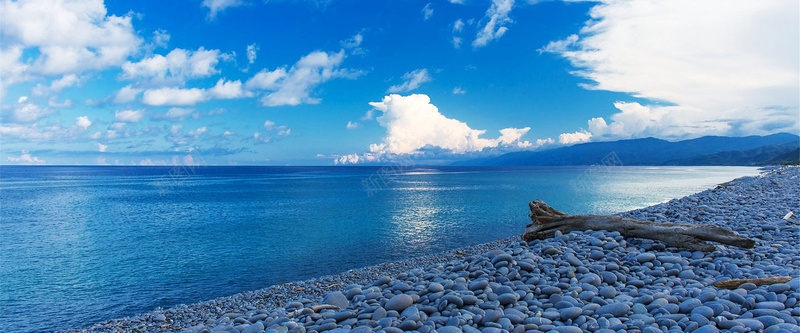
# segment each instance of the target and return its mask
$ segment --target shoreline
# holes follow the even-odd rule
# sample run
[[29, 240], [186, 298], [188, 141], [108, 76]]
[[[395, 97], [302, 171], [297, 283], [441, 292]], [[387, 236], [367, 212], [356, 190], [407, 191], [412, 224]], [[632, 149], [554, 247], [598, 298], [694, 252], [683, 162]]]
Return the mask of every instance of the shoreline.
[[[277, 310], [286, 314], [285, 307], [292, 305], [298, 308], [297, 300], [301, 301], [300, 308], [313, 304], [323, 304], [323, 296], [331, 292], [352, 290], [353, 288], [366, 289], [376, 281], [394, 280], [407, 275], [409, 271], [418, 270], [469, 260], [493, 252], [511, 249], [518, 249], [523, 246], [517, 235], [508, 238], [446, 251], [435, 254], [379, 264], [345, 271], [341, 273], [306, 280], [278, 284], [261, 289], [218, 298], [207, 301], [161, 309], [131, 317], [113, 319], [84, 328], [67, 330], [66, 332], [134, 331], [161, 332], [181, 330], [190, 331], [211, 330], [239, 320], [239, 326], [256, 324], [248, 321], [242, 322], [239, 317], [257, 317]], [[674, 206], [693, 202], [697, 207], [706, 206], [699, 214], [703, 216], [720, 209], [706, 204], [701, 204], [706, 197], [712, 197], [711, 204], [722, 204], [717, 197], [725, 194], [728, 189], [751, 185], [759, 185], [763, 196], [774, 199], [763, 184], [757, 184], [761, 180], [782, 172], [796, 178], [799, 167], [764, 171], [760, 176], [738, 178], [704, 191], [656, 205], [617, 214], [622, 216], [659, 221], [676, 218], [667, 214]], [[628, 238], [627, 243], [647, 251], [653, 250], [660, 251], [666, 248], [657, 242]], [[526, 250], [536, 253], [533, 245], [525, 244]], [[558, 237], [581, 238], [584, 233], [580, 233], [575, 237], [570, 234]], [[712, 224], [724, 223], [724, 219], [711, 219]], [[731, 228], [739, 233], [746, 232], [748, 228]], [[796, 265], [792, 268], [795, 278], [799, 271]], [[266, 321], [262, 320], [262, 328], [268, 328]], [[394, 326], [384, 327], [384, 331], [390, 331]], [[771, 178], [774, 187], [780, 184]], [[724, 247], [719, 251], [731, 251]], [[679, 214], [677, 220], [685, 218]], [[305, 326], [296, 324], [293, 328]], [[688, 254], [691, 258], [697, 254]], [[464, 331], [469, 330], [461, 325]], [[797, 257], [796, 250], [792, 254]], [[798, 212], [799, 206], [793, 211]], [[362, 287], [353, 287], [356, 284]]]

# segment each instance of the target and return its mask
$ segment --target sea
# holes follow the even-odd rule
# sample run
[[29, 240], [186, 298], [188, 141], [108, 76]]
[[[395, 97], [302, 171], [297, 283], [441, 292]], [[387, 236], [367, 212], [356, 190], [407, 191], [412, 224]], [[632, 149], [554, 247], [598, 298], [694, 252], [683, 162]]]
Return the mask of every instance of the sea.
[[539, 198], [563, 212], [575, 214], [608, 214], [640, 208], [699, 192], [735, 178], [760, 174], [755, 167], [643, 167], [602, 165], [579, 167], [414, 167], [397, 164], [379, 167], [181, 166], [147, 167], [76, 166], [0, 166], [0, 332], [36, 332], [85, 327], [101, 321], [152, 311], [157, 308], [202, 301], [290, 281], [298, 281], [380, 263], [435, 253], [521, 234], [529, 222], [527, 202]]

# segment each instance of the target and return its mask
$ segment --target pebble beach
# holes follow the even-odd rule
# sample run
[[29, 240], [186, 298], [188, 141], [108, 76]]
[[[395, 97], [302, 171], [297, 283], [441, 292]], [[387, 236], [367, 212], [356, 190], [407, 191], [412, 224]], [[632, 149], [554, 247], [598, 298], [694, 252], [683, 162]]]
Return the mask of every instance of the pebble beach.
[[[304, 281], [286, 283], [203, 302], [159, 310], [133, 317], [117, 319], [67, 332], [240, 332], [244, 333], [377, 332], [397, 333], [405, 331], [454, 333], [547, 332], [800, 332], [800, 217], [800, 167], [767, 170], [759, 176], [739, 178], [712, 189], [661, 204], [618, 214], [625, 217], [658, 222], [711, 224], [726, 228], [757, 241], [752, 250], [721, 245], [713, 252], [693, 252], [663, 245], [660, 241], [623, 237], [619, 233], [599, 230], [559, 234], [554, 238], [526, 243], [517, 236], [428, 256], [386, 263]], [[789, 282], [758, 286], [749, 282], [731, 290], [712, 286], [719, 280], [789, 276]], [[521, 198], [520, 205], [537, 198]], [[526, 225], [520, 223], [520, 234]]]

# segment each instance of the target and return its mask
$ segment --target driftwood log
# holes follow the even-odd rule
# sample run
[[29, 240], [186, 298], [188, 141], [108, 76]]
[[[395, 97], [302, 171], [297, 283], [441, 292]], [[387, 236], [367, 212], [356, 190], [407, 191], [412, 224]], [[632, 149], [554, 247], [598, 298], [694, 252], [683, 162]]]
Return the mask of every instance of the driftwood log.
[[541, 200], [533, 200], [529, 205], [531, 212], [530, 216], [532, 223], [527, 226], [522, 237], [526, 242], [553, 237], [558, 230], [565, 234], [572, 231], [599, 230], [616, 231], [626, 237], [644, 238], [658, 240], [668, 245], [696, 251], [710, 252], [716, 250], [715, 246], [705, 241], [711, 241], [744, 248], [752, 248], [756, 245], [754, 240], [743, 237], [731, 230], [712, 225], [696, 224], [662, 223], [650, 222], [610, 215], [572, 215], [561, 212], [551, 207]]
[[792, 277], [786, 276], [779, 276], [775, 277], [756, 278], [750, 279], [736, 279], [719, 281], [714, 283], [713, 285], [718, 288], [733, 289], [737, 288], [743, 284], [748, 283], [752, 283], [758, 286], [765, 285], [769, 285], [788, 282], [792, 280]]

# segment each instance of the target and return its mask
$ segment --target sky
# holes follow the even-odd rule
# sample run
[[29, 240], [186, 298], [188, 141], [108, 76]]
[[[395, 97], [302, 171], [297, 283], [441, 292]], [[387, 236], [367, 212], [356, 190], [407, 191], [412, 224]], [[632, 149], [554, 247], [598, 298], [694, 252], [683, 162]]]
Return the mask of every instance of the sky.
[[675, 141], [709, 135], [741, 136], [800, 131], [800, 3], [795, 0], [755, 1], [638, 0], [622, 1], [444, 0], [351, 1], [337, 0], [202, 0], [190, 1], [0, 0], [0, 164], [101, 165], [336, 165], [392, 163], [401, 159], [419, 164], [440, 164], [522, 150], [549, 149], [578, 143], [652, 137]]

